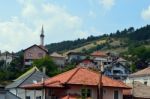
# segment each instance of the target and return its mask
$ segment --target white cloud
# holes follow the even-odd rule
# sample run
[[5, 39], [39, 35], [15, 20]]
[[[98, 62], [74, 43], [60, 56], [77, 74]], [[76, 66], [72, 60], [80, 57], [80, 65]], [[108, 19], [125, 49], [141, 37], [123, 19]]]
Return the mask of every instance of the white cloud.
[[13, 51], [17, 51], [30, 46], [33, 44], [39, 44], [39, 36], [41, 29], [42, 23], [44, 26], [46, 42], [48, 44], [52, 42], [56, 42], [64, 40], [69, 40], [78, 38], [87, 37], [88, 36], [88, 32], [84, 32], [84, 30], [82, 30], [83, 23], [81, 18], [78, 16], [72, 15], [68, 12], [62, 7], [54, 4], [48, 3], [42, 2], [44, 1], [30, 0], [19, 0], [20, 3], [22, 7], [21, 15], [20, 17], [11, 18], [10, 20], [6, 21], [0, 21], [0, 40], [1, 38], [0, 46], [4, 46], [1, 48], [4, 52], [4, 50]]
[[141, 14], [141, 17], [145, 20], [150, 20], [150, 5], [148, 8], [143, 10]]
[[100, 4], [101, 5], [103, 5], [101, 6], [107, 10], [110, 10], [115, 4], [115, 0], [99, 0]]
[[[10, 21], [0, 21], [0, 35], [1, 43], [0, 41], [1, 50], [4, 51], [6, 50], [11, 51], [16, 51], [20, 49], [27, 47], [28, 44], [32, 43], [36, 43], [37, 39], [38, 38], [34, 38], [37, 36], [36, 33], [33, 33], [32, 30], [23, 23], [16, 17], [12, 17]], [[21, 46], [22, 48], [20, 48]]]
[[22, 13], [23, 16], [27, 16], [32, 17], [36, 16], [38, 12], [37, 11], [35, 7], [31, 4], [28, 4], [24, 6], [24, 9]]
[[96, 13], [95, 13], [91, 10], [90, 9], [88, 16], [95, 18], [96, 17]]

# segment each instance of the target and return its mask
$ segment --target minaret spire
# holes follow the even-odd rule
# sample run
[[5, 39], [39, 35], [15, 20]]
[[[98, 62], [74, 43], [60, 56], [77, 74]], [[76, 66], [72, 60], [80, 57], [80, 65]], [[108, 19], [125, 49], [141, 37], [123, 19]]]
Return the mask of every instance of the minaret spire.
[[39, 45], [44, 46], [44, 29], [42, 24], [41, 35], [40, 34], [41, 44]]

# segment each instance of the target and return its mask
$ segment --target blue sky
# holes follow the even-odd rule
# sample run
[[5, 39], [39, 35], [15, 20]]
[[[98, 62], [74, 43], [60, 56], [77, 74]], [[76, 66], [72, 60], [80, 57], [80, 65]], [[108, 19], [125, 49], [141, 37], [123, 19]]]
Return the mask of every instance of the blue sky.
[[45, 37], [45, 44], [47, 44], [55, 42], [59, 42], [65, 40], [73, 40], [79, 38], [85, 38], [91, 35], [98, 36], [96, 35], [101, 35], [105, 33], [109, 33], [114, 32], [117, 30], [121, 30], [125, 28], [133, 27], [138, 28], [146, 25], [150, 23], [150, 0], [1, 0], [0, 3], [0, 44], [2, 52], [7, 50], [15, 52], [28, 47], [34, 44], [40, 44], [39, 33], [40, 35], [42, 25], [44, 25]]

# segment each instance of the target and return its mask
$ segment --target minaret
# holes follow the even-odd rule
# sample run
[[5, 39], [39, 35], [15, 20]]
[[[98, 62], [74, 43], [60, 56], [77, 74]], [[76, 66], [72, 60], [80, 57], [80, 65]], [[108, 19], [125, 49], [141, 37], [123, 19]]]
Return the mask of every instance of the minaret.
[[39, 45], [44, 46], [44, 30], [42, 25], [41, 35], [40, 36], [41, 44]]

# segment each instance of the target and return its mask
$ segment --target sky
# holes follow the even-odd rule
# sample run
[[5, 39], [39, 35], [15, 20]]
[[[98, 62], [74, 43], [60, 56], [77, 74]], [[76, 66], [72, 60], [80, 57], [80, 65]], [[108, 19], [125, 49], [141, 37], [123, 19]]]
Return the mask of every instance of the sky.
[[0, 0], [0, 49], [2, 52], [5, 51], [16, 52], [20, 50], [24, 49], [34, 44], [40, 44], [40, 38], [39, 36], [41, 32], [42, 25], [44, 26], [45, 44], [60, 42], [64, 40], [73, 40], [79, 38], [85, 38], [91, 35], [97, 36], [99, 35], [113, 33], [118, 30], [122, 30], [126, 28], [132, 27], [139, 28], [146, 25], [150, 23], [150, 0]]

